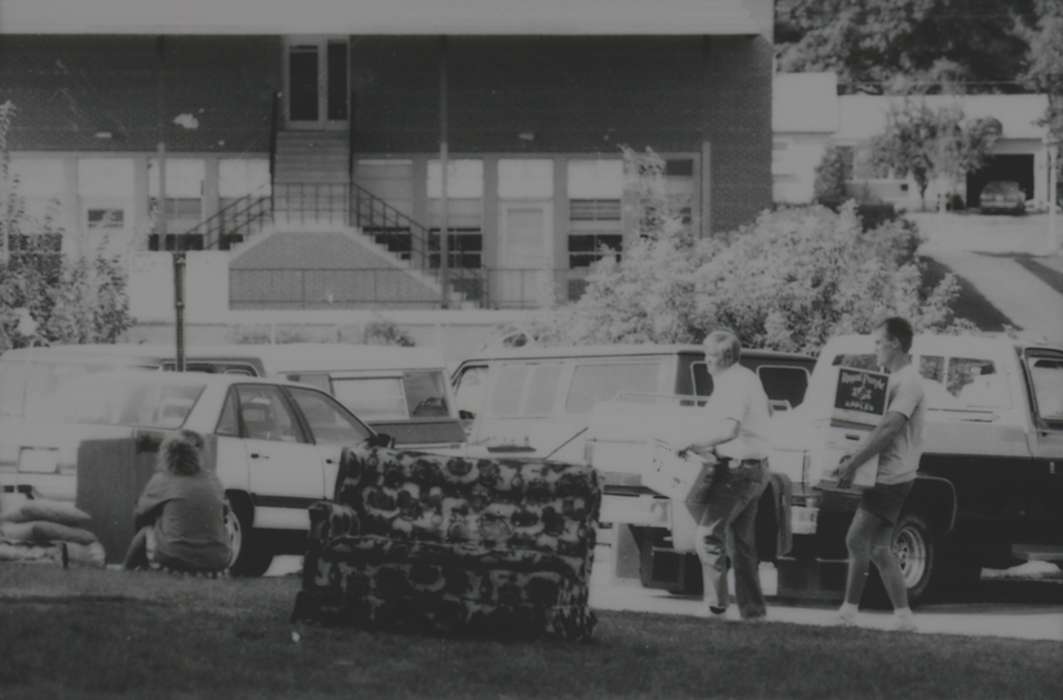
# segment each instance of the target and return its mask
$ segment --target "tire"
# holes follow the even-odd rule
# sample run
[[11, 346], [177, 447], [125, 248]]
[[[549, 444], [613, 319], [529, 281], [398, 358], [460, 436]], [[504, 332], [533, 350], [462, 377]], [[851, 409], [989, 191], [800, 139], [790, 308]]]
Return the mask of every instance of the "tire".
[[[939, 548], [937, 539], [932, 530], [920, 515], [913, 513], [901, 514], [894, 531], [893, 549], [898, 558], [908, 595], [909, 605], [914, 607], [926, 601], [928, 597], [941, 582], [942, 574], [939, 558]], [[873, 575], [867, 593], [868, 603], [874, 607], [890, 607], [890, 602], [876, 569], [872, 564], [871, 569]]]
[[252, 528], [253, 511], [249, 500], [241, 494], [232, 494], [227, 497], [225, 505], [225, 526], [228, 533], [231, 551], [229, 568], [231, 573], [236, 576], [257, 577], [265, 573], [272, 562], [273, 554], [261, 542], [262, 536]]

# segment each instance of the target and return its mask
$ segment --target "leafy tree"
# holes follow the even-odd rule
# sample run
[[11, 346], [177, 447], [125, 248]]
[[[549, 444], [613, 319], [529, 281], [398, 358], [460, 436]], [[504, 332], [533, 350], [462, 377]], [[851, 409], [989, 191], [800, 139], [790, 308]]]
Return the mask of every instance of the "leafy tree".
[[892, 82], [902, 75], [926, 85], [926, 91], [938, 91], [933, 87], [943, 79], [973, 82], [972, 88], [981, 92], [1014, 92], [1022, 88], [1017, 82], [1022, 72], [1027, 41], [1020, 27], [1039, 16], [1041, 0], [778, 0], [776, 7], [776, 39], [780, 70], [793, 72], [825, 70], [837, 71], [842, 92], [888, 93]]
[[[133, 325], [127, 291], [127, 275], [121, 262], [98, 251], [94, 257], [65, 258], [54, 242], [62, 240], [63, 232], [47, 215], [42, 221], [29, 215], [16, 178], [12, 175], [6, 137], [16, 110], [9, 102], [0, 106], [0, 239], [4, 255], [0, 258], [0, 350], [41, 342], [59, 343], [115, 342]], [[25, 333], [19, 319], [27, 312], [37, 326], [34, 334]]]
[[538, 323], [530, 332], [541, 344], [578, 343], [698, 342], [711, 330], [722, 325], [734, 329], [746, 346], [815, 353], [833, 333], [867, 332], [885, 315], [900, 314], [910, 318], [918, 330], [952, 331], [974, 327], [955, 317], [952, 307], [960, 289], [951, 275], [932, 285], [915, 253], [920, 241], [915, 225], [903, 220], [890, 222], [873, 231], [863, 232], [852, 202], [836, 213], [823, 206], [795, 207], [762, 214], [755, 223], [718, 240], [695, 241], [677, 229], [668, 229], [635, 244], [618, 263], [609, 257], [596, 265], [584, 298]]
[[813, 191], [814, 201], [828, 206], [836, 205], [848, 199], [846, 184], [853, 176], [853, 151], [851, 147], [845, 146], [831, 145], [825, 151], [822, 159], [815, 169], [815, 177]]
[[983, 165], [1000, 135], [1000, 125], [996, 120], [984, 119], [965, 121], [962, 109], [955, 105], [948, 105], [935, 110], [931, 109], [924, 100], [908, 97], [901, 102], [891, 105], [885, 131], [871, 139], [871, 158], [876, 169], [894, 172], [903, 177], [912, 176], [918, 186], [921, 201], [925, 208], [925, 194], [929, 184], [937, 176], [954, 182], [969, 171], [976, 170]]
[[1027, 29], [1026, 35], [1029, 41], [1028, 66], [1024, 76], [1027, 85], [1032, 89], [1046, 94], [1048, 105], [1041, 121], [1055, 140], [1063, 140], [1063, 7], [1058, 2], [1042, 2], [1043, 14], [1036, 26]]

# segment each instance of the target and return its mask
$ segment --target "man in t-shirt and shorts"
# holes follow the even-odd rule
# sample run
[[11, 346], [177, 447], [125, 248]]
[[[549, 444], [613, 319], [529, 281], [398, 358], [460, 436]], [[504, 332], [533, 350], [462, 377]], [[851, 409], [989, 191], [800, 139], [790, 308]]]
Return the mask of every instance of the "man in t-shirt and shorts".
[[882, 420], [853, 453], [842, 458], [837, 470], [839, 486], [848, 487], [857, 469], [874, 455], [880, 456], [876, 484], [864, 492], [846, 537], [849, 559], [845, 598], [838, 614], [841, 624], [854, 625], [864, 588], [870, 562], [875, 564], [894, 609], [896, 619], [895, 628], [902, 631], [915, 631], [916, 627], [908, 601], [905, 581], [892, 546], [893, 532], [905, 501], [913, 485], [921, 456], [925, 413], [924, 393], [920, 377], [909, 356], [913, 335], [911, 325], [904, 318], [890, 317], [876, 328], [874, 336], [878, 363], [890, 373], [887, 392], [887, 410]]

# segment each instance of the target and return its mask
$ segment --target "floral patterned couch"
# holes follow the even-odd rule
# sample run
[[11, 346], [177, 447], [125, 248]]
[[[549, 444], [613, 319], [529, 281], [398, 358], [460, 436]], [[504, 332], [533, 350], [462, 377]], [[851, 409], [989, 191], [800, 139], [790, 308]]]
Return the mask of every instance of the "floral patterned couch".
[[590, 467], [532, 460], [459, 458], [375, 447], [345, 448], [338, 472], [333, 501], [315, 503], [310, 509], [311, 528], [293, 620], [366, 627], [413, 628], [451, 633], [461, 631], [495, 635], [529, 637], [545, 633], [566, 639], [590, 639], [596, 618], [588, 605], [588, 582], [592, 565], [602, 487], [595, 471]]

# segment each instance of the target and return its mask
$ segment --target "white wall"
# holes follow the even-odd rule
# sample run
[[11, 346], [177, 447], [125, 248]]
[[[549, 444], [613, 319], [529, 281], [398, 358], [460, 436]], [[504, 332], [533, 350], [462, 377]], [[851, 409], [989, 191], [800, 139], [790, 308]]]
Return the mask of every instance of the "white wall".
[[[217, 251], [189, 251], [186, 256], [185, 281], [185, 318], [190, 321], [208, 322], [226, 318], [229, 312], [229, 253]], [[174, 293], [172, 255], [166, 252], [141, 252], [132, 253], [129, 258], [129, 292], [132, 316], [139, 322], [172, 321], [174, 317]]]
[[797, 204], [810, 203], [814, 194], [815, 168], [821, 161], [829, 143], [829, 134], [787, 134], [775, 133], [773, 140], [772, 168], [773, 184], [773, 201], [780, 203]]

